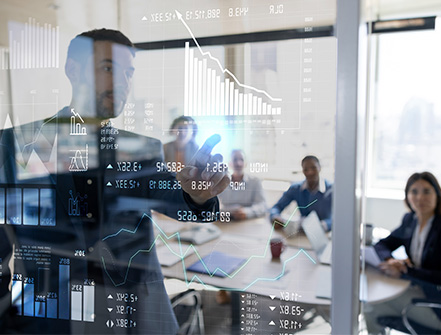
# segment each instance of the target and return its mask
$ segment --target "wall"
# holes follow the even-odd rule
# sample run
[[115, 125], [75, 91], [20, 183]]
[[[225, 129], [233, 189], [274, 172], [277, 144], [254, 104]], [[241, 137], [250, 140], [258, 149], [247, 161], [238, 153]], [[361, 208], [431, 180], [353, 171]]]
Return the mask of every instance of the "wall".
[[366, 222], [372, 223], [376, 226], [384, 228], [391, 230], [395, 228], [400, 224], [402, 216], [407, 212], [407, 208], [406, 208], [403, 200], [394, 199], [374, 198], [367, 198], [365, 212]]

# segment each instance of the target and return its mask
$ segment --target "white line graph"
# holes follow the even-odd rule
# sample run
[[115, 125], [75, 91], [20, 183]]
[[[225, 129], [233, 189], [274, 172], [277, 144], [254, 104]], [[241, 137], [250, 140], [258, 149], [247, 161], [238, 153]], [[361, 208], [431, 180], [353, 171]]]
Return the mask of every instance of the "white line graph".
[[216, 57], [212, 56], [210, 52], [204, 52], [200, 46], [192, 31], [184, 20], [181, 14], [176, 10], [174, 10], [179, 20], [183, 23], [197, 47], [201, 54], [208, 57], [215, 62], [216, 62], [222, 72], [226, 73], [232, 77], [238, 86], [247, 89], [263, 94], [271, 100], [275, 102], [281, 102], [282, 100], [281, 98], [277, 98], [273, 97], [263, 90], [261, 90], [252, 86], [247, 85], [240, 83], [236, 76], [232, 72], [225, 68], [223, 68], [220, 62]]

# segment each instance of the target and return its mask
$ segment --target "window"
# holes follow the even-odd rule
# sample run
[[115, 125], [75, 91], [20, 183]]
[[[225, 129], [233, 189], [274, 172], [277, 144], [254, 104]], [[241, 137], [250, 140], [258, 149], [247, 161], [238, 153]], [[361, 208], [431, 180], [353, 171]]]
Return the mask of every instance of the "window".
[[407, 179], [413, 172], [427, 170], [433, 172], [436, 176], [441, 176], [441, 167], [439, 156], [441, 145], [441, 132], [437, 131], [441, 124], [441, 87], [440, 83], [441, 69], [441, 33], [439, 29], [432, 31], [405, 32], [375, 35], [377, 46], [375, 76], [373, 93], [374, 97], [371, 111], [373, 119], [373, 128], [370, 140], [368, 193], [378, 195], [380, 189], [384, 195], [384, 189], [397, 190], [401, 194]]

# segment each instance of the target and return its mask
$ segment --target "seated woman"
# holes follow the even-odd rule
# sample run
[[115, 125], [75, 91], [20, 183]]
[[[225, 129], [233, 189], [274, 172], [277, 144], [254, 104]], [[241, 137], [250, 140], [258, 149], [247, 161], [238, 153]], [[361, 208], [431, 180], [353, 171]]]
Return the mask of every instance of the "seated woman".
[[[375, 250], [383, 261], [379, 267], [388, 276], [411, 280], [412, 284], [407, 291], [395, 299], [377, 305], [366, 305], [365, 316], [367, 326], [369, 333], [378, 333], [382, 331], [382, 327], [376, 323], [378, 316], [400, 316], [403, 308], [414, 298], [426, 298], [425, 290], [434, 286], [429, 284], [441, 285], [441, 191], [440, 186], [433, 174], [426, 172], [412, 174], [408, 179], [405, 189], [405, 202], [410, 211], [403, 217], [401, 225], [386, 238], [379, 241], [375, 246]], [[432, 310], [425, 308], [414, 308], [409, 315], [409, 319], [427, 327], [436, 328], [441, 327], [441, 322]], [[403, 245], [409, 258], [400, 261], [392, 256], [392, 252]]]

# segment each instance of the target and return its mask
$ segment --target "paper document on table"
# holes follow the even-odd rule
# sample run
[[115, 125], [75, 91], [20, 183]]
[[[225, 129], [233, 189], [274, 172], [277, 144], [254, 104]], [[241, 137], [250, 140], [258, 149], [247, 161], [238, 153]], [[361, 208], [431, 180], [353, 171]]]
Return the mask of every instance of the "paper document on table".
[[364, 248], [364, 254], [365, 262], [375, 267], [378, 267], [381, 262], [381, 260], [378, 255], [374, 247], [370, 246], [368, 246]]
[[408, 258], [409, 258], [407, 254], [404, 246], [400, 246], [400, 247], [393, 251], [392, 253], [392, 257], [399, 260], [404, 260]]
[[[184, 258], [194, 253], [194, 249], [188, 247], [188, 245], [177, 243], [179, 242], [170, 241], [165, 245], [160, 246], [156, 250], [159, 261], [162, 266], [171, 266], [177, 263], [182, 260], [182, 256]], [[181, 257], [181, 250], [183, 254]], [[182, 251], [180, 248], [181, 245]]]
[[319, 265], [320, 267], [318, 270], [318, 280], [316, 290], [316, 297], [318, 298], [331, 299], [332, 297], [332, 271], [330, 266], [324, 265]]

